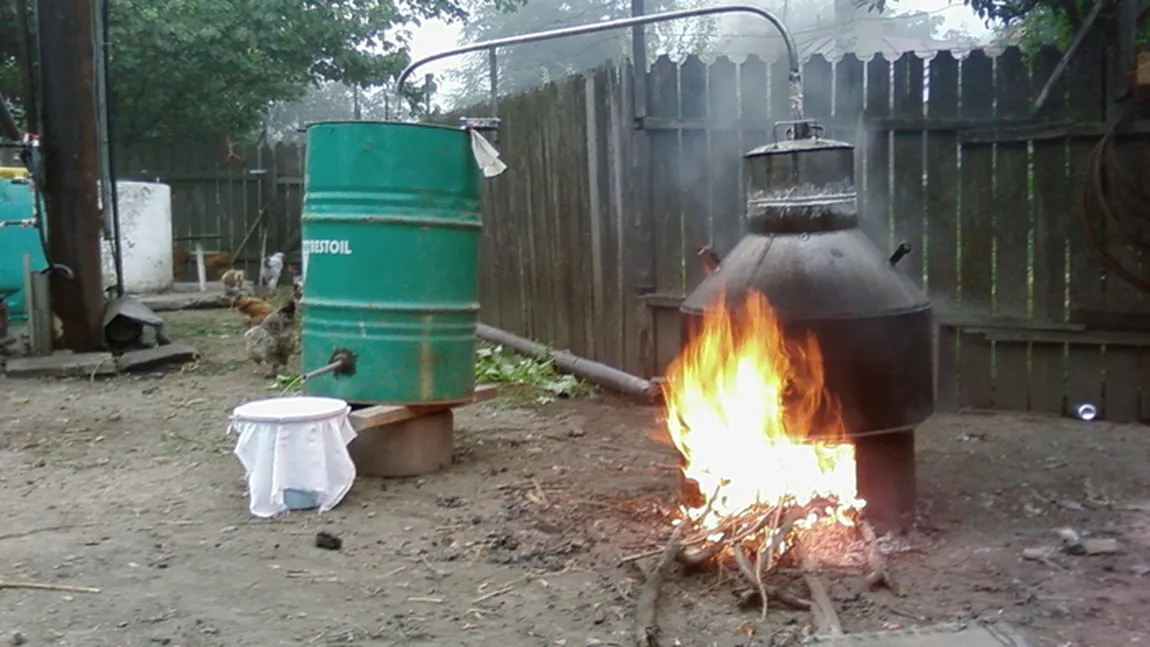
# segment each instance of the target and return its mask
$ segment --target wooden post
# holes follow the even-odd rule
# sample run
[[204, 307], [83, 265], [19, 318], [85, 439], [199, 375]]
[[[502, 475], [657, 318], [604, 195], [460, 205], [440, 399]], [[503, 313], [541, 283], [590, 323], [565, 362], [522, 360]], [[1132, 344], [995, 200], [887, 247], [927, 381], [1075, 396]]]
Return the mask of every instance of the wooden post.
[[200, 292], [206, 291], [206, 269], [204, 253], [201, 241], [197, 240], [195, 243], [195, 251], [197, 266], [197, 274]]
[[103, 347], [102, 322], [104, 299], [102, 284], [100, 233], [101, 225], [97, 201], [96, 127], [93, 56], [93, 16], [91, 0], [38, 0], [37, 22], [39, 31], [42, 134], [41, 143], [44, 154], [45, 195], [50, 263], [67, 267], [70, 272], [53, 271], [51, 277], [52, 308], [62, 321], [61, 347], [77, 352], [97, 351]]

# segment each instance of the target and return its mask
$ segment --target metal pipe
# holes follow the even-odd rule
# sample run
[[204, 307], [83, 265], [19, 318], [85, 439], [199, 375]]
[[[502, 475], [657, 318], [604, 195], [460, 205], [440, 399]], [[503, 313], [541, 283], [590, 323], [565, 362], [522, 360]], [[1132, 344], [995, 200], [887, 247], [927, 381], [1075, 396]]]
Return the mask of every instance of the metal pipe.
[[395, 91], [398, 95], [409, 76], [419, 67], [428, 63], [454, 56], [502, 47], [611, 30], [682, 19], [729, 13], [748, 13], [756, 15], [770, 22], [780, 32], [787, 50], [790, 72], [792, 111], [795, 120], [803, 119], [801, 75], [801, 68], [798, 50], [792, 36], [780, 19], [773, 12], [751, 5], [725, 5], [666, 12], [618, 19], [478, 42], [426, 56], [411, 63], [403, 71], [396, 82]]
[[654, 402], [661, 394], [659, 387], [651, 382], [601, 363], [577, 356], [565, 350], [553, 352], [544, 345], [485, 324], [477, 324], [477, 335], [484, 340], [507, 347], [520, 353], [544, 360], [553, 360], [557, 368], [593, 383], [636, 398], [648, 403]]
[[110, 0], [102, 0], [103, 84], [105, 131], [108, 144], [106, 152], [109, 183], [113, 218], [116, 284], [117, 296], [124, 296], [123, 245], [117, 183], [117, 172], [114, 154], [115, 150], [114, 108], [109, 96], [111, 87], [110, 54]]
[[107, 119], [108, 99], [106, 91], [106, 76], [107, 50], [106, 32], [104, 24], [106, 0], [94, 0], [98, 6], [94, 7], [93, 18], [94, 27], [93, 32], [94, 46], [93, 67], [95, 72], [94, 89], [95, 99], [98, 169], [103, 239], [115, 246], [115, 226], [113, 220], [113, 208], [111, 202], [111, 191], [109, 163], [110, 136], [107, 130]]

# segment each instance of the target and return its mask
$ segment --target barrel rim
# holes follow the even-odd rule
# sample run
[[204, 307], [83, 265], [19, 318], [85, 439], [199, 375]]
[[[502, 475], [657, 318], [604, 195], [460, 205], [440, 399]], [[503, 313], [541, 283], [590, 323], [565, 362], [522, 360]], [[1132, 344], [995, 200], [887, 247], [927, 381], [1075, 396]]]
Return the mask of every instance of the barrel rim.
[[340, 120], [327, 120], [308, 123], [305, 127], [306, 131], [316, 126], [330, 126], [334, 125], [349, 126], [376, 125], [409, 126], [410, 127], [444, 130], [454, 132], [462, 132], [465, 130], [459, 127], [434, 124], [418, 123], [387, 120], [360, 120], [356, 121]]

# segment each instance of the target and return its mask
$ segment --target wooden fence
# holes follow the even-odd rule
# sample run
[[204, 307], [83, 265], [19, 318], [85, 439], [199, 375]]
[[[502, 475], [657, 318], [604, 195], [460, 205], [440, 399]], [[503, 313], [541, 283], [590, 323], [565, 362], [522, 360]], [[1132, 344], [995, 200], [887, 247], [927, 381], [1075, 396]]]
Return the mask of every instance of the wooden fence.
[[[1061, 56], [1049, 49], [1027, 59], [1015, 48], [994, 56], [978, 50], [959, 60], [944, 51], [928, 61], [910, 53], [891, 63], [879, 56], [864, 62], [851, 54], [833, 64], [818, 56], [804, 63], [805, 112], [827, 126], [827, 135], [855, 143], [862, 227], [880, 248], [892, 250], [904, 240], [916, 250], [900, 263], [933, 299], [938, 325], [938, 409], [991, 408], [1059, 413], [1078, 401], [1099, 404], [1108, 420], [1150, 419], [1150, 299], [1126, 283], [1107, 275], [1089, 245], [1078, 196], [1089, 157], [1103, 130], [1105, 95], [1099, 50], [1085, 47], [1073, 60], [1039, 114], [1031, 115], [1033, 99]], [[688, 59], [679, 65], [664, 57], [654, 63], [644, 84], [628, 65], [609, 66], [502, 99], [497, 110], [504, 123], [496, 140], [509, 171], [486, 183], [480, 293], [485, 322], [645, 376], [657, 375], [674, 356], [680, 344], [677, 306], [704, 275], [694, 252], [706, 244], [723, 256], [742, 235], [742, 153], [772, 140], [772, 123], [789, 118], [783, 62]], [[234, 249], [263, 206], [271, 205], [269, 246], [287, 244], [298, 223], [301, 153], [289, 147], [243, 152], [244, 161], [224, 162], [224, 149], [217, 146], [214, 170], [142, 173], [172, 182], [177, 234], [220, 233], [222, 249]], [[1117, 255], [1141, 272], [1137, 255], [1113, 225], [1104, 232]], [[1121, 157], [1143, 174], [1136, 140], [1120, 144]], [[160, 164], [142, 159], [128, 163], [130, 170]], [[462, 113], [488, 114], [484, 105]]]
[[[804, 63], [805, 112], [826, 125], [830, 136], [856, 143], [862, 227], [881, 248], [892, 250], [904, 240], [916, 250], [900, 264], [932, 296], [938, 324], [938, 407], [1064, 412], [1068, 402], [1098, 404], [1108, 420], [1150, 419], [1150, 302], [1144, 294], [1106, 273], [1088, 244], [1078, 196], [1088, 158], [1103, 131], [1105, 103], [1101, 60], [1095, 48], [1077, 56], [1038, 115], [1030, 114], [1034, 98], [1057, 64], [1061, 53], [1047, 49], [1027, 59], [1014, 47], [995, 56], [978, 50], [959, 60], [943, 51], [928, 62], [910, 52], [892, 63], [879, 56], [864, 62], [851, 54], [833, 64], [818, 56]], [[679, 64], [660, 57], [648, 73], [645, 114], [632, 112], [636, 84], [630, 67], [608, 67], [501, 100], [499, 144], [510, 169], [490, 183], [485, 216], [482, 302], [484, 321], [646, 376], [659, 374], [680, 348], [678, 304], [704, 276], [694, 252], [706, 244], [724, 255], [742, 235], [741, 153], [772, 140], [772, 123], [789, 118], [785, 65], [752, 58], [738, 64], [722, 57], [708, 65], [694, 56]], [[1111, 226], [1110, 246], [1139, 272], [1138, 257]], [[1124, 157], [1137, 167], [1136, 142], [1123, 141]]]
[[246, 269], [250, 277], [257, 272], [264, 232], [269, 253], [286, 249], [297, 250], [288, 256], [298, 263], [299, 222], [302, 204], [303, 148], [290, 144], [229, 146], [227, 142], [209, 143], [200, 142], [190, 146], [140, 146], [118, 152], [116, 163], [118, 178], [165, 182], [171, 186], [173, 227], [177, 279], [195, 281], [195, 265], [190, 253], [198, 239], [209, 256], [209, 278], [213, 279], [232, 265]]

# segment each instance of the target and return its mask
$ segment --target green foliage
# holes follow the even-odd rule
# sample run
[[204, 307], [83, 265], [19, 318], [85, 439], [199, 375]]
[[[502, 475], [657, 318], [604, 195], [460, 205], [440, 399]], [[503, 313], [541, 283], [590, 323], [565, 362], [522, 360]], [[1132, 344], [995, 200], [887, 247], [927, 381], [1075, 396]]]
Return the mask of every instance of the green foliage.
[[506, 350], [501, 346], [490, 347], [482, 346], [477, 350], [476, 379], [481, 382], [523, 385], [531, 387], [538, 392], [534, 400], [538, 403], [547, 403], [559, 397], [577, 397], [592, 392], [594, 388], [572, 375], [560, 373], [556, 368], [552, 360], [544, 361], [516, 354]]
[[[468, 15], [458, 0], [110, 0], [111, 83], [117, 141], [122, 144], [140, 141], [195, 141], [227, 136], [239, 140], [257, 130], [271, 104], [304, 98], [310, 86], [337, 81], [372, 87], [388, 86], [409, 61], [407, 27], [432, 18], [461, 21]], [[0, 2], [0, 91], [12, 101], [22, 95], [21, 71], [14, 70], [17, 44], [12, 2]], [[423, 90], [411, 83], [405, 97], [415, 105]], [[501, 7], [512, 7], [520, 0], [483, 0]]]

